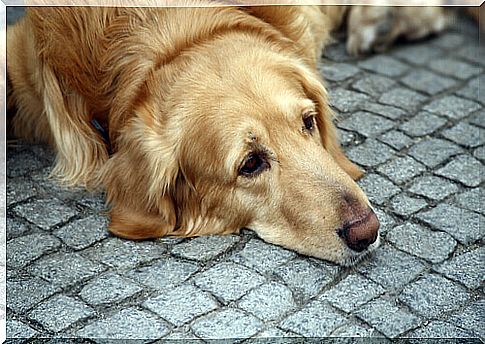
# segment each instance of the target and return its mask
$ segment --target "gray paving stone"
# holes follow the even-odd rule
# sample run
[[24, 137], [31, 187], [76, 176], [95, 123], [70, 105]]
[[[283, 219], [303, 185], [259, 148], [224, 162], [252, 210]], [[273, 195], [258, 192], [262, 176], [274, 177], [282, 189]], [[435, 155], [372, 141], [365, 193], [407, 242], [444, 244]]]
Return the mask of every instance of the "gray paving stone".
[[430, 68], [439, 73], [456, 78], [464, 80], [481, 73], [483, 69], [479, 67], [474, 65], [449, 58], [441, 58], [433, 60], [429, 64]]
[[477, 147], [485, 143], [485, 130], [475, 126], [465, 123], [461, 122], [449, 129], [443, 131], [442, 135], [448, 139], [456, 143], [466, 147]]
[[428, 112], [420, 112], [414, 117], [410, 119], [398, 128], [403, 131], [410, 136], [416, 137], [428, 135], [432, 133], [447, 123], [447, 120], [441, 117], [432, 114]]
[[257, 334], [254, 338], [257, 339], [267, 339], [272, 338], [270, 339], [272, 343], [282, 343], [280, 344], [286, 343], [290, 343], [291, 341], [291, 337], [295, 338], [296, 336], [301, 337], [298, 335], [294, 335], [282, 330], [275, 327], [271, 327], [271, 328], [265, 330]]
[[59, 200], [55, 199], [42, 199], [27, 203], [18, 205], [13, 208], [13, 210], [17, 215], [22, 217], [33, 223], [43, 229], [47, 230], [68, 220], [79, 213], [78, 210], [68, 206]]
[[473, 211], [477, 212], [484, 213], [484, 209], [482, 204], [484, 203], [484, 196], [483, 189], [479, 187], [472, 189], [467, 191], [461, 194], [456, 196], [456, 201], [460, 206]]
[[414, 177], [420, 174], [426, 170], [425, 166], [413, 159], [407, 156], [403, 157], [398, 157], [380, 166], [377, 170], [381, 173], [386, 175], [390, 179], [397, 184], [401, 184]]
[[57, 287], [66, 287], [77, 283], [83, 280], [90, 278], [104, 270], [103, 266], [94, 263], [86, 259], [75, 253], [64, 253], [60, 252], [41, 259], [32, 264], [27, 270], [34, 275], [43, 278]]
[[441, 200], [452, 194], [456, 193], [458, 191], [458, 187], [454, 183], [442, 178], [434, 176], [425, 176], [416, 178], [408, 188], [409, 191], [415, 194], [427, 197], [427, 198], [435, 200]]
[[474, 333], [481, 338], [485, 338], [485, 328], [483, 325], [483, 316], [485, 313], [485, 300], [481, 299], [474, 302], [467, 307], [462, 311], [458, 311], [457, 313], [449, 318], [448, 321], [460, 327], [468, 330]]
[[196, 320], [191, 326], [192, 329], [198, 337], [206, 339], [220, 339], [222, 338], [241, 339], [250, 337], [254, 335], [262, 329], [263, 323], [253, 316], [244, 313], [237, 309], [221, 309]]
[[325, 48], [322, 55], [326, 58], [333, 61], [342, 62], [347, 62], [357, 60], [357, 57], [349, 55], [347, 52], [346, 47], [344, 42], [336, 42], [338, 43], [330, 44], [325, 47]]
[[399, 307], [387, 300], [378, 299], [368, 303], [355, 312], [357, 316], [371, 325], [376, 328], [385, 335], [390, 338], [394, 338], [411, 329], [415, 328], [421, 324], [421, 320], [417, 317], [404, 309]]
[[334, 278], [332, 273], [319, 266], [312, 265], [308, 260], [297, 258], [282, 266], [274, 273], [282, 280], [284, 284], [294, 291], [294, 294], [297, 300], [305, 300], [316, 295], [324, 287]]
[[474, 150], [473, 155], [474, 157], [483, 161], [485, 160], [485, 146], [482, 146]]
[[369, 139], [362, 144], [356, 147], [351, 148], [348, 152], [347, 155], [351, 160], [361, 165], [369, 167], [377, 165], [387, 161], [393, 156], [394, 152], [391, 148], [373, 139]]
[[473, 100], [477, 102], [485, 103], [485, 100], [483, 99], [483, 95], [484, 94], [479, 91], [481, 90], [480, 85], [484, 85], [485, 79], [483, 75], [482, 73], [481, 75], [469, 81], [469, 83], [464, 87], [460, 89], [456, 92], [457, 95]]
[[156, 242], [170, 246], [173, 246], [184, 242], [188, 239], [181, 237], [163, 237], [156, 239]]
[[470, 296], [466, 289], [456, 284], [441, 276], [433, 274], [428, 274], [417, 281], [405, 287], [399, 297], [400, 301], [406, 304], [421, 315], [427, 318], [435, 318], [440, 317], [449, 312], [456, 310], [468, 300]]
[[78, 250], [83, 249], [109, 236], [107, 229], [108, 222], [105, 217], [97, 216], [88, 216], [88, 217], [74, 221], [55, 230], [53, 234], [60, 238], [65, 244], [74, 249]]
[[380, 224], [380, 230], [379, 228], [380, 233], [385, 233], [395, 226], [395, 220], [387, 213], [381, 209], [374, 207], [374, 211], [376, 214], [379, 220]]
[[7, 306], [17, 313], [24, 313], [41, 301], [61, 290], [60, 289], [45, 281], [39, 278], [33, 277], [28, 277], [26, 278], [16, 278], [18, 279], [9, 278], [6, 283], [7, 289]]
[[364, 176], [358, 183], [366, 194], [369, 200], [373, 203], [381, 205], [388, 199], [393, 196], [399, 193], [400, 189], [391, 182], [384, 178], [376, 174], [371, 173]]
[[7, 154], [6, 164], [8, 167], [6, 171], [7, 173], [7, 177], [12, 178], [29, 175], [34, 171], [39, 170], [50, 164], [48, 161], [46, 161], [29, 150], [24, 150], [13, 154]]
[[126, 279], [114, 273], [109, 273], [98, 277], [90, 282], [85, 286], [84, 286], [79, 295], [86, 302], [91, 305], [97, 306], [103, 304], [112, 304], [123, 300], [143, 290], [142, 288]]
[[457, 49], [455, 52], [457, 55], [463, 58], [468, 61], [484, 65], [483, 57], [485, 52], [482, 44], [477, 44], [477, 40], [471, 44], [465, 46], [461, 49]]
[[10, 339], [17, 338], [27, 339], [32, 337], [38, 333], [39, 332], [35, 330], [30, 327], [30, 326], [23, 323], [17, 320], [7, 320], [6, 323], [6, 337]]
[[473, 101], [450, 95], [437, 99], [433, 101], [429, 104], [424, 107], [424, 110], [443, 116], [453, 119], [459, 119], [463, 118], [467, 116], [471, 113], [481, 108], [479, 104]]
[[403, 78], [401, 79], [402, 83], [412, 89], [431, 95], [435, 95], [453, 87], [456, 85], [456, 81], [450, 78], [444, 77], [421, 69], [417, 69], [412, 71]]
[[370, 71], [387, 76], [391, 77], [395, 77], [401, 75], [409, 69], [409, 67], [395, 59], [388, 56], [380, 55], [375, 55], [365, 60], [358, 62], [358, 66]]
[[197, 265], [191, 263], [181, 262], [171, 258], [163, 259], [153, 264], [135, 269], [128, 272], [126, 276], [141, 284], [148, 286], [151, 288], [159, 290], [165, 290], [170, 289], [179, 285], [191, 277], [199, 268]]
[[485, 218], [481, 215], [459, 208], [446, 204], [440, 204], [433, 209], [418, 214], [417, 217], [431, 226], [448, 233], [463, 244], [469, 244], [482, 238], [484, 233], [480, 227], [480, 223], [484, 223]]
[[414, 141], [406, 135], [400, 132], [400, 131], [393, 130], [388, 132], [381, 135], [378, 139], [382, 142], [387, 144], [393, 148], [397, 150], [402, 150], [400, 149], [406, 148], [412, 145]]
[[342, 88], [338, 88], [333, 90], [329, 90], [329, 97], [331, 106], [342, 112], [351, 112], [359, 109], [360, 105], [364, 102], [369, 99], [367, 95], [360, 93], [348, 90]]
[[468, 121], [472, 124], [476, 125], [480, 127], [485, 128], [485, 110], [483, 109], [475, 113], [468, 118]]
[[444, 34], [432, 40], [431, 43], [432, 44], [444, 49], [451, 50], [457, 48], [463, 44], [464, 41], [463, 36], [457, 33], [444, 33]]
[[80, 204], [85, 207], [87, 207], [95, 211], [99, 214], [104, 213], [106, 213], [107, 207], [105, 203], [106, 201], [105, 195], [101, 193], [92, 193], [86, 192], [83, 198], [77, 201]]
[[384, 338], [382, 338], [382, 334], [378, 336], [381, 338], [377, 339], [377, 338], [375, 329], [354, 324], [350, 323], [342, 326], [335, 330], [329, 337], [337, 337], [343, 340], [335, 341], [338, 343], [351, 343], [360, 340], [356, 338], [366, 338], [365, 340], [370, 337], [375, 337], [374, 341], [379, 343], [384, 342]]
[[476, 289], [480, 287], [485, 280], [485, 248], [484, 246], [454, 257], [450, 260], [448, 260], [439, 265], [434, 267], [435, 270], [443, 274], [447, 277], [461, 283], [471, 289]]
[[[65, 338], [66, 336], [67, 335], [62, 332], [58, 333], [57, 333], [52, 336], [52, 339], [46, 338], [42, 339], [42, 343], [51, 344], [66, 344], [89, 343], [93, 343], [86, 339], [80, 338]], [[110, 340], [106, 339], [104, 341], [105, 343], [110, 342], [108, 341]]]
[[360, 69], [351, 64], [345, 63], [324, 63], [326, 64], [318, 65], [318, 69], [321, 73], [323, 75], [324, 79], [337, 82], [345, 80], [355, 75], [360, 72]]
[[31, 175], [31, 179], [37, 184], [42, 191], [46, 198], [54, 198], [66, 202], [66, 201], [71, 203], [73, 200], [77, 200], [81, 199], [86, 196], [87, 193], [84, 188], [80, 187], [69, 187], [65, 186], [54, 178], [51, 178], [49, 175], [52, 170], [52, 165], [51, 167], [38, 171], [37, 171]]
[[93, 309], [80, 301], [64, 295], [58, 295], [41, 304], [32, 310], [29, 314], [29, 318], [40, 323], [49, 330], [54, 332], [58, 332], [72, 325], [78, 321], [94, 315]]
[[413, 64], [422, 65], [435, 58], [440, 56], [444, 52], [440, 49], [435, 48], [431, 48], [426, 44], [414, 44], [410, 45], [407, 45], [403, 47], [397, 47], [390, 52], [394, 56], [408, 63]]
[[43, 233], [36, 233], [20, 237], [10, 240], [7, 244], [7, 264], [9, 268], [21, 268], [50, 251], [54, 250], [60, 246], [60, 242], [58, 239], [51, 235]]
[[430, 138], [421, 141], [411, 147], [409, 151], [409, 155], [410, 155], [420, 162], [429, 167], [434, 167], [439, 164], [447, 160], [452, 156], [464, 151], [456, 145], [446, 141], [439, 139], [434, 138]]
[[485, 178], [484, 169], [484, 165], [480, 162], [472, 157], [468, 155], [461, 155], [456, 157], [446, 165], [442, 168], [436, 171], [435, 173], [442, 176], [458, 181], [465, 185], [469, 187], [476, 187], [482, 183]]
[[446, 338], [449, 340], [452, 338], [456, 339], [459, 338], [470, 338], [474, 336], [472, 332], [465, 330], [444, 321], [436, 320], [428, 323], [428, 324], [417, 329], [402, 337], [415, 338]]
[[190, 240], [178, 245], [172, 249], [172, 254], [174, 254], [189, 259], [200, 261], [205, 261], [212, 259], [226, 251], [240, 241], [240, 237], [236, 235], [226, 235], [224, 236], [214, 235], [212, 236], [198, 237]]
[[359, 79], [351, 86], [356, 90], [368, 94], [373, 97], [377, 97], [382, 93], [392, 88], [396, 83], [395, 81], [387, 77], [372, 74]]
[[160, 258], [165, 251], [164, 246], [153, 242], [137, 242], [125, 240], [117, 238], [108, 238], [90, 249], [86, 252], [88, 257], [94, 260], [99, 261], [111, 267], [122, 269], [132, 268], [142, 263], [146, 263], [157, 258]]
[[382, 245], [377, 249], [372, 257], [357, 267], [357, 270], [361, 272], [369, 278], [385, 287], [387, 289], [398, 289], [407, 284], [425, 270], [426, 266], [418, 259], [412, 256], [397, 250], [387, 245]]
[[161, 338], [160, 342], [156, 341], [155, 343], [159, 343], [159, 344], [172, 341], [174, 342], [176, 341], [182, 343], [194, 344], [197, 343], [203, 343], [202, 339], [199, 338], [194, 335], [190, 329], [187, 329], [183, 327], [180, 327], [182, 328], [173, 331], [162, 339]]
[[191, 285], [184, 285], [164, 291], [161, 295], [147, 299], [143, 304], [143, 306], [156, 313], [173, 324], [179, 326], [189, 322], [194, 318], [209, 312], [218, 308], [218, 303], [207, 293]]
[[245, 296], [241, 300], [239, 303], [239, 307], [248, 312], [254, 315], [265, 322], [277, 319], [297, 306], [293, 298], [291, 290], [279, 283], [271, 282], [270, 283], [264, 284], [251, 291]]
[[348, 313], [354, 311], [355, 309], [371, 300], [384, 293], [385, 289], [368, 279], [356, 274], [353, 274], [346, 277], [335, 286], [321, 295], [319, 299], [330, 303], [334, 306]]
[[49, 168], [51, 168], [51, 166], [55, 161], [55, 152], [53, 148], [47, 145], [41, 144], [34, 144], [26, 143], [25, 147], [29, 147], [27, 149], [32, 152], [35, 156], [44, 161]]
[[323, 269], [328, 272], [331, 276], [335, 277], [340, 273], [343, 268], [342, 266], [332, 262], [321, 259], [309, 257], [309, 259], [312, 263], [318, 267]]
[[7, 217], [6, 220], [6, 230], [7, 240], [23, 235], [29, 231], [30, 230], [29, 226], [15, 218]]
[[8, 179], [7, 184], [7, 207], [18, 202], [26, 200], [38, 194], [38, 190], [35, 184], [30, 180], [26, 178], [17, 178], [13, 179]]
[[169, 328], [166, 323], [158, 319], [150, 313], [133, 308], [125, 308], [111, 317], [95, 321], [75, 333], [78, 337], [97, 339], [116, 339], [131, 340], [135, 339], [152, 340], [160, 338], [168, 334]]
[[369, 137], [373, 137], [378, 135], [394, 127], [394, 123], [387, 119], [372, 114], [368, 112], [359, 111], [353, 114], [345, 120], [337, 124], [338, 127], [348, 130], [355, 131], [364, 136]]
[[404, 88], [396, 88], [382, 94], [379, 99], [380, 103], [397, 107], [408, 110], [413, 110], [417, 108], [426, 98], [422, 95], [414, 91]]
[[307, 337], [318, 337], [320, 338], [329, 336], [335, 329], [347, 322], [347, 319], [340, 314], [325, 303], [318, 301], [312, 301], [299, 311], [291, 315], [283, 321], [281, 322], [280, 326], [282, 329], [291, 331]]
[[244, 265], [257, 271], [263, 273], [269, 272], [286, 263], [291, 259], [297, 255], [293, 252], [277, 246], [266, 243], [259, 239], [253, 238], [247, 243], [243, 249], [232, 256], [231, 260], [242, 265]]
[[456, 247], [457, 243], [449, 234], [442, 232], [432, 231], [415, 224], [410, 223], [406, 223], [396, 227], [387, 233], [386, 239], [392, 243], [398, 248], [404, 251], [427, 260], [433, 263], [438, 263], [444, 261], [453, 252]]
[[427, 206], [429, 204], [425, 200], [417, 198], [410, 197], [405, 194], [400, 194], [396, 196], [391, 200], [390, 206], [394, 213], [403, 216], [408, 216], [417, 212]]
[[223, 262], [214, 266], [205, 272], [197, 274], [194, 278], [195, 284], [202, 289], [210, 292], [224, 302], [229, 302], [238, 299], [245, 294], [251, 289], [265, 282], [265, 279], [259, 274], [239, 265], [229, 262]]
[[360, 143], [360, 140], [357, 134], [353, 132], [343, 130], [337, 127], [337, 131], [340, 144], [345, 147], [351, 145]]
[[395, 120], [405, 117], [408, 114], [402, 109], [400, 109], [396, 107], [375, 103], [371, 101], [367, 101], [362, 104], [361, 109], [370, 112]]

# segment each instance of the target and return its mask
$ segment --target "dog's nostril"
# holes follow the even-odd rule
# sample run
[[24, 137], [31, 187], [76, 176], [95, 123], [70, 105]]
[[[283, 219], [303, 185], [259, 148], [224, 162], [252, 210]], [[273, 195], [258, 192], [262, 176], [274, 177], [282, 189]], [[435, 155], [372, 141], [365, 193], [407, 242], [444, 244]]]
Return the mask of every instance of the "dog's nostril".
[[345, 226], [338, 231], [338, 235], [344, 240], [348, 247], [355, 251], [360, 252], [366, 249], [366, 248], [377, 240], [380, 224], [374, 212], [371, 209], [368, 214], [363, 218], [359, 220], [353, 222]]

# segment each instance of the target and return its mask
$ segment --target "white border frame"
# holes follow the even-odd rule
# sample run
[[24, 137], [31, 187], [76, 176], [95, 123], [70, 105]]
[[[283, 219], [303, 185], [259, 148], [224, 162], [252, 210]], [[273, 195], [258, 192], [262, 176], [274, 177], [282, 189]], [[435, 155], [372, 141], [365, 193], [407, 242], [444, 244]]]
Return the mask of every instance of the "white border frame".
[[113, 6], [162, 7], [204, 7], [227, 6], [270, 5], [364, 5], [391, 6], [481, 6], [485, 0], [343, 0], [337, 1], [331, 0], [228, 0], [208, 1], [206, 6], [195, 0], [88, 0], [0, 0], [0, 56], [1, 60], [0, 75], [0, 107], [3, 111], [0, 121], [0, 193], [1, 197], [0, 210], [2, 220], [0, 227], [0, 344], [6, 340], [6, 24], [6, 6]]

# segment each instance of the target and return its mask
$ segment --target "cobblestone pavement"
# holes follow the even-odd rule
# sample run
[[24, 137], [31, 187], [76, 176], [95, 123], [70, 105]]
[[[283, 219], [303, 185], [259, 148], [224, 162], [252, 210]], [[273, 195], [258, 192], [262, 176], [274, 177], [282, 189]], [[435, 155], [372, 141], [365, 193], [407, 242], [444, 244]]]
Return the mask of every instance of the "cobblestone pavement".
[[387, 53], [356, 59], [346, 56], [342, 42], [329, 47], [322, 58], [321, 70], [327, 79], [333, 106], [339, 114], [338, 127], [348, 155], [368, 171], [360, 183], [374, 205], [382, 223], [383, 243], [373, 256], [353, 268], [343, 268], [262, 242], [251, 231], [243, 231], [242, 235], [188, 239], [165, 239], [154, 242], [129, 242], [107, 234], [102, 195], [63, 189], [47, 178], [54, 157], [47, 147], [22, 144], [9, 145], [7, 155], [7, 333], [10, 338], [92, 338], [96, 343], [108, 338], [143, 338], [145, 342], [164, 339], [297, 337], [381, 337], [385, 340], [400, 337], [485, 337], [484, 263], [485, 259], [482, 198], [485, 128], [485, 99], [477, 91], [485, 73], [485, 49], [477, 49], [478, 29], [466, 19], [460, 19], [450, 31], [433, 39], [411, 44], [399, 44]]

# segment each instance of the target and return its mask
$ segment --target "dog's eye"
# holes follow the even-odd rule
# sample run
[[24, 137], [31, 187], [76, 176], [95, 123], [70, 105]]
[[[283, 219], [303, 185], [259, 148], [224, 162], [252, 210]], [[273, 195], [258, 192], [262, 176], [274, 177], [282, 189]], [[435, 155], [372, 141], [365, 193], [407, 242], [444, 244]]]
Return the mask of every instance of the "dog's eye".
[[310, 132], [314, 130], [315, 124], [315, 115], [313, 114], [307, 114], [309, 115], [304, 115], [303, 119], [304, 127], [305, 130]]
[[245, 176], [253, 176], [261, 172], [265, 169], [269, 167], [269, 165], [267, 161], [260, 155], [255, 153], [251, 153], [251, 154], [247, 156], [239, 170], [239, 174]]

